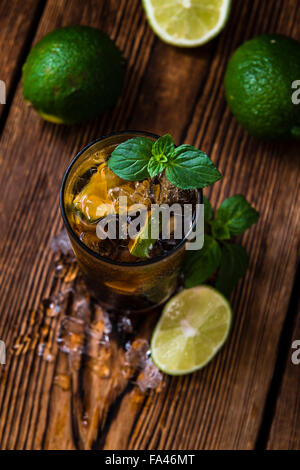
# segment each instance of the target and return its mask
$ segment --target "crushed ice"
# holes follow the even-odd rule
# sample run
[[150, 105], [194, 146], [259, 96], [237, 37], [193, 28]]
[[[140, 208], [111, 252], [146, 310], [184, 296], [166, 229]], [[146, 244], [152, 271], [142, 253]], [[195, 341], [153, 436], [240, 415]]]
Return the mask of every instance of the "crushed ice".
[[71, 244], [66, 230], [62, 229], [58, 234], [53, 237], [50, 243], [50, 249], [55, 253], [59, 252], [66, 256], [70, 255], [73, 253]]
[[[120, 341], [124, 343], [123, 352], [116, 360], [120, 361], [123, 376], [137, 385], [143, 394], [150, 389], [160, 390], [163, 380], [163, 376], [151, 360], [149, 343], [145, 338], [133, 339], [134, 325], [131, 317], [125, 314], [116, 316], [109, 315], [101, 306], [96, 303], [94, 298], [91, 303], [91, 296], [85, 285], [78, 270], [77, 265], [66, 230], [62, 231], [52, 239], [50, 246], [55, 255], [56, 273], [57, 277], [61, 277], [70, 286], [45, 300], [44, 304], [48, 317], [55, 317], [67, 311], [69, 313], [61, 318], [57, 342], [60, 350], [68, 355], [71, 371], [80, 369], [82, 355], [84, 355], [87, 366], [101, 378], [110, 378], [114, 351], [111, 342], [112, 338], [118, 337]], [[56, 384], [67, 390], [66, 378], [57, 376]], [[45, 358], [45, 346], [41, 343], [38, 353]]]

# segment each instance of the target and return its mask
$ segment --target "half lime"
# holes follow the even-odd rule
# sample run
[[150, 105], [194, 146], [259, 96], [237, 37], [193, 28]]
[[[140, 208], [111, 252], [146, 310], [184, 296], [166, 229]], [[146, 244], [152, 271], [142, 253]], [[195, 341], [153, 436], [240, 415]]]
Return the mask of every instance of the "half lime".
[[173, 297], [165, 306], [161, 317], [153, 333], [151, 344], [151, 351], [153, 362], [164, 372], [171, 375], [181, 375], [193, 372], [205, 366], [216, 354], [226, 341], [230, 328], [232, 316], [231, 306], [225, 297], [218, 291], [210, 286], [203, 285], [183, 290]]
[[154, 31], [163, 41], [176, 46], [185, 47], [195, 47], [204, 44], [213, 38], [222, 30], [226, 23], [229, 13], [231, 0], [167, 0], [163, 1], [159, 0], [143, 0], [144, 7], [150, 25]]

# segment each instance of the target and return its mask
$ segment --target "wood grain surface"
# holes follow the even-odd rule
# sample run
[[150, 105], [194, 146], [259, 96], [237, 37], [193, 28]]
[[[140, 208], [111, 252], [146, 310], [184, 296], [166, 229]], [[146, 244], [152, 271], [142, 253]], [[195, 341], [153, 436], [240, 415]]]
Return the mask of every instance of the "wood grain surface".
[[[250, 37], [267, 32], [283, 33], [300, 40], [300, 8], [298, 0], [236, 0], [225, 30], [206, 46], [192, 50], [181, 50], [162, 43], [149, 29], [140, 1], [136, 0], [48, 0], [44, 9], [34, 0], [31, 13], [27, 15], [18, 52], [22, 51], [22, 42], [35, 42], [52, 29], [65, 25], [81, 23], [101, 28], [114, 39], [123, 52], [127, 62], [126, 82], [122, 96], [114, 108], [91, 123], [69, 127], [52, 125], [43, 121], [23, 101], [20, 80], [8, 111], [0, 142], [1, 231], [0, 260], [0, 337], [8, 347], [7, 366], [0, 366], [0, 448], [5, 449], [74, 449], [78, 448], [115, 449], [254, 449], [262, 428], [273, 376], [278, 361], [279, 341], [283, 331], [299, 257], [298, 249], [299, 205], [299, 142], [279, 144], [260, 142], [250, 137], [237, 123], [226, 106], [223, 90], [223, 79], [227, 61], [237, 46]], [[58, 347], [56, 340], [63, 316], [68, 314], [69, 304], [56, 316], [48, 317], [45, 299], [62, 290], [74, 287], [81, 280], [72, 262], [63, 278], [57, 276], [48, 241], [63, 228], [58, 206], [60, 181], [67, 165], [78, 149], [95, 138], [115, 130], [144, 130], [160, 134], [171, 132], [177, 144], [186, 143], [197, 145], [209, 154], [225, 177], [206, 192], [215, 206], [226, 197], [238, 193], [244, 194], [260, 213], [259, 223], [240, 239], [250, 254], [250, 268], [232, 296], [234, 316], [232, 333], [223, 350], [203, 371], [181, 378], [164, 377], [162, 390], [141, 394], [131, 378], [120, 373], [120, 359], [123, 352], [116, 337], [112, 343], [114, 351], [111, 377], [107, 379], [94, 375], [86, 364], [76, 367]], [[285, 412], [290, 387], [299, 387], [299, 367], [287, 364], [274, 418], [265, 428], [272, 430], [266, 440], [269, 448], [299, 448], [299, 393], [293, 392], [293, 412]], [[156, 317], [147, 316], [138, 322], [136, 337], [149, 337]], [[0, 4], [22, 18], [24, 1], [6, 0]], [[3, 60], [12, 77], [21, 57], [15, 48], [15, 58], [8, 56]], [[33, 22], [39, 24], [33, 38], [26, 36]], [[102, 312], [95, 312], [91, 301], [91, 320]], [[87, 420], [83, 419], [85, 406], [91, 410]], [[18, 30], [15, 25], [10, 34], [12, 42]], [[39, 355], [41, 343], [46, 345], [46, 351]], [[58, 386], [67, 376], [71, 382]], [[299, 327], [294, 334], [299, 336]]]
[[281, 449], [283, 450], [288, 449], [299, 449], [300, 435], [300, 375], [297, 368], [300, 364], [294, 364], [293, 355], [296, 354], [297, 363], [299, 360], [299, 354], [295, 349], [299, 350], [300, 338], [300, 305], [298, 293], [299, 285], [299, 275], [290, 307], [290, 320], [286, 328], [286, 338], [282, 338], [283, 343], [286, 343], [286, 354], [282, 358], [284, 365], [284, 372], [282, 380], [278, 384], [277, 388], [279, 389], [275, 403], [274, 417], [272, 421], [269, 437], [267, 444], [267, 448], [272, 450]]
[[28, 50], [40, 16], [43, 6], [44, 1], [29, 0], [25, 2], [11, 1], [13, 2], [6, 1], [0, 2], [0, 16], [1, 20], [0, 39], [1, 49], [0, 62], [1, 80], [5, 81], [6, 91], [6, 103], [9, 106], [0, 106], [0, 124], [1, 124], [3, 112], [5, 114], [9, 107], [17, 83], [21, 75], [21, 68], [24, 55]]

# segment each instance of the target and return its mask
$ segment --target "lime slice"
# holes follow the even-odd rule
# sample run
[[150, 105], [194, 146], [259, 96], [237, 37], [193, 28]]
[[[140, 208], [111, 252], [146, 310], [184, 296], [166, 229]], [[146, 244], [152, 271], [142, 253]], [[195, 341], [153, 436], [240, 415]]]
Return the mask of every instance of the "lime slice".
[[193, 372], [203, 367], [212, 359], [222, 346], [227, 338], [230, 329], [232, 313], [229, 302], [218, 291], [211, 287], [203, 285], [181, 291], [170, 300], [165, 306], [161, 317], [154, 331], [151, 342], [151, 350], [153, 362], [164, 372], [171, 375], [180, 375]]
[[151, 212], [147, 212], [144, 225], [141, 229], [136, 238], [132, 240], [130, 240], [129, 245], [129, 250], [131, 254], [139, 258], [144, 259], [149, 258], [150, 254], [150, 251], [155, 243], [156, 239], [151, 238]]
[[231, 0], [143, 0], [144, 8], [150, 24], [155, 33], [164, 41], [176, 46], [187, 47], [195, 47], [203, 44], [207, 42], [217, 35], [225, 25], [228, 17]]

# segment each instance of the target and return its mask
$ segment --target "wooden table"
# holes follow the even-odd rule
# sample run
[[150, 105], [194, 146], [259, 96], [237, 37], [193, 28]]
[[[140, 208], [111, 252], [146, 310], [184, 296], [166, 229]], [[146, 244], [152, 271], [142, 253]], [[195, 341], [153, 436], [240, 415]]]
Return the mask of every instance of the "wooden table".
[[[296, 287], [299, 202], [299, 143], [280, 144], [259, 142], [243, 131], [231, 114], [224, 100], [223, 81], [226, 64], [233, 51], [246, 39], [267, 32], [283, 33], [300, 40], [300, 6], [298, 0], [235, 0], [225, 31], [206, 46], [192, 50], [176, 49], [161, 42], [149, 28], [139, 0], [47, 0], [2, 0], [0, 4], [1, 30], [0, 79], [7, 83], [7, 103], [0, 106], [1, 267], [0, 276], [0, 337], [7, 345], [7, 365], [0, 368], [0, 444], [2, 449], [73, 449], [77, 448], [116, 449], [295, 449], [300, 447], [300, 367], [291, 363], [291, 341], [300, 338], [300, 320], [297, 316], [299, 279]], [[260, 213], [259, 222], [241, 238], [241, 242], [250, 253], [250, 269], [231, 297], [234, 313], [233, 330], [225, 348], [203, 371], [180, 378], [165, 377], [162, 391], [139, 395], [134, 384], [128, 383], [118, 387], [109, 379], [89, 378], [85, 399], [93, 410], [89, 423], [73, 426], [79, 399], [74, 398], [76, 377], [73, 372], [71, 388], [59, 386], [57, 378], [68, 369], [68, 357], [57, 348], [56, 336], [64, 311], [49, 321], [41, 302], [60, 289], [64, 280], [56, 276], [49, 240], [63, 228], [58, 206], [58, 194], [62, 175], [72, 156], [86, 143], [111, 131], [125, 129], [147, 130], [159, 134], [170, 132], [178, 145], [185, 142], [198, 146], [209, 154], [225, 177], [206, 192], [215, 206], [234, 193], [243, 193]], [[66, 127], [43, 122], [23, 101], [21, 86], [21, 67], [31, 46], [46, 33], [61, 26], [79, 23], [99, 27], [108, 33], [123, 51], [127, 61], [126, 83], [122, 97], [114, 109], [88, 124]], [[39, 342], [46, 336], [51, 361], [39, 354]], [[149, 334], [151, 319], [141, 323], [143, 334]], [[85, 374], [81, 367], [75, 374]]]

